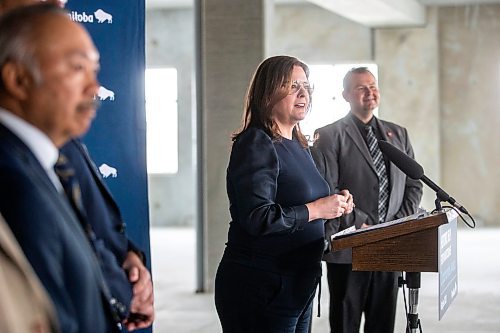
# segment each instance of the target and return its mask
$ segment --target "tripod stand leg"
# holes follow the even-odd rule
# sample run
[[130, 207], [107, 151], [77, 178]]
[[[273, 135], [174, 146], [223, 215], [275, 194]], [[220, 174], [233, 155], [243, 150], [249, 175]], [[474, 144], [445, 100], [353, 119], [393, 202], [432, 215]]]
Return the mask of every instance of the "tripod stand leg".
[[407, 321], [408, 323], [409, 332], [413, 333], [417, 333], [417, 329], [419, 328], [419, 323], [417, 307], [418, 307], [418, 298], [421, 279], [421, 272], [406, 272], [406, 283], [408, 287], [409, 291], [409, 309]]

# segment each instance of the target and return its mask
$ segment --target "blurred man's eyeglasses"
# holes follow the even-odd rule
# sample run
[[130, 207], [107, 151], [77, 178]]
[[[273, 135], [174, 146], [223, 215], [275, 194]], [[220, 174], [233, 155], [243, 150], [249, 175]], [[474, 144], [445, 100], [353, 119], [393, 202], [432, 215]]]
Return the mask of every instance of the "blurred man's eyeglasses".
[[289, 93], [290, 95], [295, 94], [300, 90], [303, 89], [310, 95], [312, 94], [314, 90], [314, 86], [309, 83], [310, 82], [304, 81], [302, 82], [297, 80], [293, 80], [291, 84]]

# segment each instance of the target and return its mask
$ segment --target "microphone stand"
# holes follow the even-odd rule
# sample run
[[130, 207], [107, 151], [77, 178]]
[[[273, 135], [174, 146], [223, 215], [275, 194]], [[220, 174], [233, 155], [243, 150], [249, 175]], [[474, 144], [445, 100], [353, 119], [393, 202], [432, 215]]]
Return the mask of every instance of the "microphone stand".
[[[409, 310], [407, 316], [407, 332], [412, 333], [417, 333], [417, 329], [420, 329], [420, 332], [422, 332], [420, 321], [417, 310], [418, 304], [419, 289], [421, 286], [421, 272], [405, 272], [405, 278], [400, 280], [399, 285], [401, 286], [405, 284], [408, 286], [409, 304]], [[444, 198], [449, 197], [444, 191], [440, 189], [436, 189], [436, 194], [435, 205], [437, 213], [442, 211], [441, 201], [442, 202]], [[433, 185], [432, 181], [428, 180], [432, 183]]]
[[418, 301], [419, 289], [421, 285], [421, 272], [406, 272], [405, 276], [405, 280], [402, 282], [407, 284], [408, 288], [409, 302], [409, 311], [407, 315], [407, 331], [413, 333], [417, 333], [417, 330], [420, 326], [420, 333], [421, 331], [420, 319], [418, 317], [417, 306], [418, 308]]

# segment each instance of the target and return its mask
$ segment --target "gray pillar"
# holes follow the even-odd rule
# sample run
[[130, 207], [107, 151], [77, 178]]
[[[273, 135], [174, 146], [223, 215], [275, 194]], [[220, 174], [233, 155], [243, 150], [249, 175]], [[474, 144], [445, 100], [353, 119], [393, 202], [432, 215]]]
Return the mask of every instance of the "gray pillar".
[[265, 28], [264, 1], [232, 0], [198, 0], [198, 14], [199, 71], [198, 78], [201, 82], [198, 86], [198, 111], [200, 115], [201, 153], [198, 161], [200, 169], [201, 193], [200, 199], [202, 212], [201, 217], [202, 224], [203, 240], [203, 256], [203, 290], [212, 290], [216, 270], [224, 249], [230, 220], [225, 178], [231, 146], [230, 136], [239, 126], [242, 118], [243, 102], [247, 87], [253, 73], [265, 55]]
[[499, 33], [500, 4], [494, 5], [454, 6], [439, 8], [441, 73], [442, 109], [442, 184], [449, 194], [463, 204], [474, 217], [479, 225], [498, 226], [500, 213], [500, 191], [499, 187], [500, 171], [500, 119], [498, 93], [500, 89], [500, 68], [499, 64], [500, 46]]
[[[417, 161], [423, 166], [427, 176], [436, 182], [440, 182], [441, 141], [440, 128], [439, 87], [439, 59], [437, 15], [437, 9], [433, 8], [428, 11], [427, 16], [428, 21], [425, 27], [393, 29], [377, 29], [375, 35], [375, 59], [379, 67], [379, 82], [381, 95], [380, 118], [394, 122], [407, 128]], [[422, 206], [429, 210], [433, 210], [435, 196], [434, 192], [424, 185], [424, 196], [422, 202]]]

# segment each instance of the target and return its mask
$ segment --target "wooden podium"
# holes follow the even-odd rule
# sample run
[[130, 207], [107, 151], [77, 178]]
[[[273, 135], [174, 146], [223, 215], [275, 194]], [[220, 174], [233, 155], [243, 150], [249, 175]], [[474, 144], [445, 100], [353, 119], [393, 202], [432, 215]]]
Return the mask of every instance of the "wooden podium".
[[395, 271], [418, 272], [438, 272], [438, 259], [439, 255], [438, 242], [438, 226], [448, 223], [447, 213], [442, 212], [435, 214], [415, 214], [405, 218], [360, 229], [337, 236], [331, 240], [332, 247], [334, 251], [348, 248], [352, 248], [352, 264], [353, 270], [362, 271]]
[[440, 299], [439, 318], [441, 319], [455, 297], [457, 292], [456, 223], [457, 213], [452, 210], [446, 212], [441, 211], [433, 214], [425, 213], [411, 215], [405, 218], [347, 232], [342, 232], [332, 236], [331, 243], [333, 251], [352, 248], [352, 269], [356, 271], [385, 271], [406, 272], [405, 279], [401, 278], [400, 285], [408, 285], [409, 309], [407, 313], [407, 332], [416, 333], [421, 328], [417, 310], [418, 300], [418, 290], [420, 286], [420, 272], [440, 272], [440, 282], [439, 295]]

